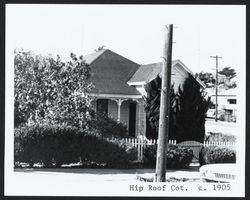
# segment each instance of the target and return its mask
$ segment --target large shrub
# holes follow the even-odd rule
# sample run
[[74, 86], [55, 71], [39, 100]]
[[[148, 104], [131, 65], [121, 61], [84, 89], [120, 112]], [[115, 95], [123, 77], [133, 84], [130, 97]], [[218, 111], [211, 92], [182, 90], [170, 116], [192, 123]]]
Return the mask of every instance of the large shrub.
[[111, 167], [123, 167], [121, 168], [131, 167], [130, 163], [136, 158], [136, 150], [127, 144], [120, 143], [118, 139], [113, 141], [89, 133], [84, 130], [80, 130], [77, 128], [70, 126], [34, 126], [32, 127], [15, 128], [15, 149], [14, 158], [15, 162], [22, 162], [29, 163], [31, 167], [35, 163], [41, 162], [46, 167], [50, 167], [54, 165], [59, 166], [63, 164], [75, 163], [80, 161], [80, 157], [84, 165]]
[[190, 140], [196, 141], [201, 143], [204, 141], [205, 131], [205, 121], [206, 113], [208, 109], [210, 98], [206, 99], [206, 94], [201, 87], [200, 83], [190, 74], [189, 75], [184, 82], [181, 88], [179, 85], [179, 89], [177, 93], [176, 102], [177, 107], [175, 115], [176, 119], [174, 125], [172, 133], [173, 137], [179, 142]]
[[92, 85], [89, 80], [90, 74], [90, 69], [81, 56], [79, 58], [72, 53], [70, 56], [70, 61], [66, 62], [61, 61], [59, 55], [56, 59], [51, 56], [34, 55], [33, 53], [24, 51], [15, 51], [14, 64], [14, 71], [15, 75], [14, 80], [14, 91], [15, 103], [14, 107], [15, 127], [20, 125], [29, 123], [38, 124], [64, 124], [85, 127], [88, 116], [90, 103], [89, 101], [88, 93]]
[[[173, 86], [171, 87], [170, 92], [170, 114], [169, 139], [176, 140], [178, 143], [183, 141], [192, 140], [200, 142], [204, 142], [205, 130], [205, 119], [206, 113], [211, 99], [206, 99], [205, 94], [197, 80], [190, 74], [183, 83], [184, 84], [179, 86], [178, 91], [174, 91]], [[159, 115], [160, 109], [161, 82], [162, 80], [158, 77], [146, 85], [145, 89], [147, 93], [147, 97], [145, 97], [145, 108], [147, 120], [147, 137], [155, 139], [158, 138]]]
[[[165, 166], [169, 169], [173, 169], [188, 168], [193, 158], [193, 152], [191, 149], [183, 147], [180, 147], [176, 145], [169, 145], [167, 151], [167, 166]], [[153, 167], [155, 166], [156, 162], [157, 149], [157, 145], [146, 146], [144, 153], [145, 163]]]
[[202, 148], [200, 153], [199, 160], [201, 166], [205, 164], [223, 163], [235, 163], [236, 161], [236, 151], [228, 148], [224, 148], [213, 146], [209, 146], [211, 147], [204, 147]]
[[57, 165], [72, 163], [79, 161], [79, 157], [78, 153], [79, 149], [78, 141], [79, 133], [76, 128], [68, 126], [33, 126], [31, 127], [21, 127], [15, 129], [15, 154], [14, 160], [16, 161], [29, 163], [31, 166], [35, 163], [42, 162], [46, 167], [50, 167], [53, 163]]
[[120, 123], [115, 120], [111, 118], [107, 115], [105, 114], [97, 113], [93, 115], [89, 124], [89, 126], [93, 133], [95, 133], [105, 138], [118, 138], [122, 139], [123, 138], [127, 135], [128, 131], [126, 126], [124, 124]]
[[[161, 86], [161, 78], [158, 76], [153, 80], [144, 86], [147, 93], [147, 96], [144, 97], [145, 104], [146, 120], [146, 134], [147, 138], [152, 139], [157, 139], [158, 137], [159, 117], [160, 104]], [[176, 94], [175, 94], [173, 85], [171, 85], [170, 90], [170, 132], [172, 128], [174, 123], [174, 117], [173, 119], [174, 110], [176, 109], [175, 104], [175, 100]]]
[[97, 167], [99, 166], [111, 168], [125, 168], [132, 167], [132, 165], [131, 161], [135, 160], [136, 158], [136, 154], [135, 149], [132, 148], [130, 149], [124, 146], [122, 146], [117, 143], [113, 141], [108, 141], [104, 139], [89, 135], [86, 135], [80, 139], [82, 139], [81, 143], [82, 145], [80, 152], [80, 155], [82, 159], [83, 163], [92, 167]]
[[207, 142], [215, 142], [213, 141], [220, 142], [236, 142], [236, 137], [233, 135], [228, 135], [220, 133], [216, 133], [210, 132], [209, 134], [205, 136], [204, 141]]

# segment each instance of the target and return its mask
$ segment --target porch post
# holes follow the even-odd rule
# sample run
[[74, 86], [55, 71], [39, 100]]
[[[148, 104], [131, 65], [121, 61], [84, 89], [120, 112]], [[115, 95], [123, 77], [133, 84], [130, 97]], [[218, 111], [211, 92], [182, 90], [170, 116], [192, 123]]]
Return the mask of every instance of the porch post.
[[121, 108], [122, 102], [125, 100], [121, 99], [117, 99], [119, 100], [116, 100], [118, 107], [118, 114], [117, 121], [120, 122], [121, 114]]
[[121, 114], [121, 107], [122, 103], [125, 99], [111, 98], [111, 100], [115, 101], [117, 104], [118, 110], [117, 117], [117, 121], [120, 122]]
[[143, 136], [146, 136], [146, 114], [144, 108], [144, 101], [143, 99], [139, 99], [138, 102], [138, 108], [139, 108], [138, 112], [139, 116], [138, 125], [139, 134]]

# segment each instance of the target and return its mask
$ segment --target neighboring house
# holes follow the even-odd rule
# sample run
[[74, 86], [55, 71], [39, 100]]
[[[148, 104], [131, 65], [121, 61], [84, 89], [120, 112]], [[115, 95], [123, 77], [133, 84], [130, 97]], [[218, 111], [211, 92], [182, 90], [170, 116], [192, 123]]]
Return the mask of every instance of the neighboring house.
[[222, 83], [228, 82], [230, 80], [224, 75], [218, 74], [218, 82], [219, 84]]
[[229, 80], [227, 83], [227, 85], [231, 88], [235, 88], [237, 85], [236, 79], [237, 80], [236, 76], [235, 76], [230, 79]]
[[[106, 113], [106, 114], [120, 122], [124, 123], [128, 128], [128, 136], [137, 137], [141, 135], [145, 135], [146, 127], [146, 115], [144, 110], [143, 97], [146, 93], [144, 89], [145, 85], [157, 77], [157, 75], [161, 75], [162, 63], [157, 63], [146, 65], [140, 65], [130, 60], [107, 49], [103, 49], [95, 53], [84, 56], [83, 58], [90, 67], [91, 71], [91, 80], [94, 86], [90, 94], [93, 98], [92, 103], [96, 112]], [[172, 83], [174, 83], [174, 88], [176, 89], [182, 84], [189, 73], [193, 73], [179, 60], [172, 61]], [[199, 80], [198, 80], [204, 89], [205, 85]]]
[[236, 80], [237, 80], [236, 76], [235, 76], [231, 78], [230, 81], [231, 84], [236, 84]]
[[[237, 89], [235, 88], [231, 88], [233, 89], [223, 90], [219, 90], [217, 98], [218, 107], [218, 111], [224, 115], [226, 121], [236, 121], [237, 102]], [[215, 105], [216, 99], [215, 91], [212, 92], [210, 89], [209, 96], [211, 96], [211, 100]]]

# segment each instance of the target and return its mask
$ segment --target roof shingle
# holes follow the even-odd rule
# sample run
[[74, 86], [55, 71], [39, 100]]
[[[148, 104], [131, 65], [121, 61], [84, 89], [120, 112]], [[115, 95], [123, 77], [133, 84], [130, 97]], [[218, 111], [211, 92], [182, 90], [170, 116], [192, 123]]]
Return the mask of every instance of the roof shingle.
[[[162, 62], [160, 62], [158, 63], [149, 64], [145, 65], [141, 65], [140, 67], [133, 76], [128, 82], [131, 85], [133, 85], [137, 83], [148, 83], [157, 77], [157, 75], [160, 75], [161, 77], [162, 67]], [[174, 72], [177, 67], [177, 66], [182, 69], [185, 73], [189, 73], [194, 76], [193, 72], [187, 67], [181, 61], [177, 59], [172, 61], [172, 72]], [[196, 79], [200, 84], [204, 89], [205, 87], [205, 85], [199, 80], [201, 79], [196, 78]], [[174, 75], [176, 76], [171, 76], [172, 78], [172, 82], [175, 82], [175, 79], [178, 78], [178, 75]], [[177, 64], [178, 62], [178, 66]]]
[[[158, 62], [160, 63], [146, 64], [148, 65], [141, 65], [140, 67], [129, 81], [129, 83], [138, 82], [145, 82], [147, 83], [151, 81], [157, 77], [157, 75], [161, 74], [162, 68], [162, 62]], [[175, 60], [171, 62], [173, 67], [177, 61]]]
[[110, 94], [137, 95], [141, 95], [135, 88], [128, 85], [127, 82], [134, 74], [139, 68], [139, 64], [133, 62], [107, 49], [86, 56], [82, 59], [86, 58], [86, 63], [90, 64], [91, 74], [91, 80], [94, 86], [92, 92], [100, 94]]

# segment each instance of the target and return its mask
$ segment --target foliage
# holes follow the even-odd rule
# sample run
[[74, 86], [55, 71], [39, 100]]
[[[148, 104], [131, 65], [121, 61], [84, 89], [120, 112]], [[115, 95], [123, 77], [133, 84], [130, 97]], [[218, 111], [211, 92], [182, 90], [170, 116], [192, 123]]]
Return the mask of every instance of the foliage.
[[76, 128], [68, 126], [53, 126], [30, 126], [15, 128], [15, 149], [14, 160], [16, 161], [29, 163], [31, 166], [35, 163], [41, 162], [47, 167], [51, 167], [53, 162], [54, 163], [59, 166], [60, 164], [65, 163], [66, 164], [79, 161], [79, 155], [77, 155], [78, 147], [78, 139], [79, 133]]
[[[205, 98], [205, 94], [202, 90], [199, 84], [192, 75], [189, 75], [182, 86], [179, 86], [179, 90], [175, 93], [172, 85], [170, 92], [170, 116], [169, 139], [177, 140], [177, 142], [188, 140], [192, 140], [200, 142], [203, 142], [205, 133], [205, 116], [211, 101]], [[145, 88], [147, 93], [147, 97], [145, 97], [145, 106], [146, 116], [148, 124], [146, 133], [148, 138], [156, 139], [158, 135], [159, 114], [160, 106], [160, 98], [161, 80], [159, 76], [156, 79], [147, 84]]]
[[177, 94], [176, 101], [177, 108], [175, 114], [176, 120], [173, 128], [172, 135], [177, 142], [192, 140], [197, 141], [202, 143], [204, 141], [205, 131], [205, 121], [206, 113], [208, 109], [210, 98], [206, 99], [205, 96], [206, 95], [201, 88], [199, 84], [191, 74], [189, 76], [185, 81], [181, 89], [181, 85]]
[[93, 168], [94, 167], [99, 166], [110, 168], [127, 168], [132, 167], [132, 161], [136, 159], [136, 152], [134, 148], [122, 145], [117, 142], [109, 141], [102, 138], [100, 138], [88, 135], [87, 137], [82, 138], [81, 145], [82, 143], [80, 155], [82, 159], [83, 163], [92, 163]]
[[112, 141], [96, 136], [78, 128], [70, 126], [39, 126], [23, 127], [15, 128], [15, 148], [14, 159], [16, 163], [24, 162], [33, 166], [34, 163], [41, 163], [46, 167], [50, 167], [55, 166], [59, 167], [63, 164], [75, 163], [80, 161], [80, 157], [84, 165], [99, 167], [117, 167], [122, 168], [131, 167], [131, 163], [136, 157], [136, 151], [131, 145], [125, 144], [119, 140]]
[[[193, 152], [191, 149], [183, 147], [179, 147], [176, 145], [170, 145], [168, 146], [167, 155], [167, 166], [165, 166], [169, 169], [175, 169], [188, 168], [193, 158]], [[146, 147], [144, 154], [145, 159], [145, 163], [149, 165], [154, 167], [156, 163], [157, 147], [157, 145], [153, 145]]]
[[204, 147], [202, 148], [200, 153], [199, 160], [201, 166], [206, 164], [223, 163], [236, 163], [236, 152], [233, 150], [228, 148], [224, 148], [213, 146], [209, 146], [211, 147]]
[[207, 142], [215, 142], [213, 141], [220, 142], [236, 142], [236, 137], [233, 135], [227, 135], [220, 133], [216, 133], [210, 132], [209, 134], [205, 136], [204, 141]]
[[236, 72], [234, 68], [233, 70], [231, 67], [227, 67], [223, 68], [221, 71], [217, 72], [222, 75], [224, 75], [228, 78], [230, 78], [228, 79], [232, 78], [236, 76]]
[[237, 86], [236, 82], [231, 82], [227, 85], [228, 89], [234, 88], [238, 87]]
[[14, 69], [15, 71], [14, 85], [15, 91], [15, 109], [14, 113], [15, 119], [15, 127], [23, 123], [61, 124], [66, 123], [69, 125], [77, 125], [81, 124], [87, 120], [87, 116], [89, 104], [89, 101], [87, 97], [88, 92], [91, 87], [91, 83], [89, 82], [90, 68], [85, 63], [82, 57], [77, 58], [73, 53], [70, 55], [71, 60], [63, 63], [58, 55], [56, 59], [50, 56], [46, 56], [34, 55], [30, 52], [20, 51], [15, 51]]
[[212, 73], [207, 72], [203, 72], [203, 71], [201, 72], [197, 74], [196, 73], [196, 77], [198, 77], [206, 86], [207, 87], [213, 87], [215, 83], [215, 79]]
[[108, 115], [100, 113], [94, 113], [89, 124], [89, 128], [98, 135], [99, 135], [106, 138], [124, 138], [127, 134], [127, 127], [123, 124], [109, 117]]
[[[236, 71], [233, 69], [229, 67], [226, 67], [219, 71], [218, 74], [223, 75], [225, 75], [228, 79], [228, 81], [222, 81], [222, 83], [223, 85], [219, 87], [222, 87], [226, 89], [235, 88], [237, 86], [235, 82], [229, 81], [229, 79], [234, 78], [236, 75]], [[206, 86], [207, 88], [211, 88], [215, 87], [215, 78], [213, 74], [208, 72], [205, 72], [201, 71], [200, 73], [196, 73], [195, 76], [199, 78]]]
[[[147, 95], [144, 99], [145, 103], [146, 121], [146, 125], [147, 125], [146, 129], [146, 134], [147, 138], [152, 139], [157, 139], [158, 137], [159, 116], [160, 103], [161, 87], [161, 79], [158, 75], [155, 79], [146, 85], [145, 84], [145, 89], [147, 93]], [[175, 102], [175, 96], [173, 86], [173, 84], [170, 89], [170, 114], [171, 114], [173, 114], [175, 107], [174, 108]], [[170, 124], [172, 124], [173, 116], [171, 115], [170, 118]]]

